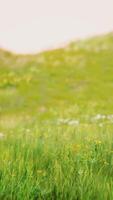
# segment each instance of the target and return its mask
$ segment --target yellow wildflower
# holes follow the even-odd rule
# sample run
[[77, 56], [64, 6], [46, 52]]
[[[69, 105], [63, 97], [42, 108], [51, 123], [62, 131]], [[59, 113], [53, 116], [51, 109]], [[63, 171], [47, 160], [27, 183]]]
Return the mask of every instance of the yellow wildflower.
[[75, 153], [79, 152], [79, 151], [81, 147], [81, 145], [79, 144], [73, 144], [72, 147], [73, 152], [77, 152]]
[[99, 145], [103, 142], [99, 140], [96, 140], [95, 143]]
[[46, 175], [46, 171], [44, 170], [37, 170], [37, 174], [41, 176], [45, 176]]

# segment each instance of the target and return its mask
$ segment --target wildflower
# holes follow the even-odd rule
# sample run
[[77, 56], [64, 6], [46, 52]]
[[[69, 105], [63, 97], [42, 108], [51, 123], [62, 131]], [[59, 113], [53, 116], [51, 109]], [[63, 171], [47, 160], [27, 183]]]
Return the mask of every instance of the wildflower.
[[101, 119], [101, 114], [97, 114], [97, 115], [93, 118], [97, 120]]
[[57, 121], [61, 124], [67, 124], [69, 121], [69, 119], [65, 119], [61, 118]]
[[65, 119], [62, 118], [58, 120], [58, 123], [61, 124], [74, 125], [78, 125], [79, 124], [79, 120], [70, 119], [66, 118], [68, 119]]
[[112, 115], [108, 115], [107, 118], [109, 120], [113, 120], [113, 113]]
[[103, 142], [99, 140], [96, 140], [95, 143], [99, 145]]
[[68, 125], [79, 125], [79, 120], [70, 120], [68, 123]]
[[106, 117], [106, 116], [101, 114], [97, 114], [94, 118], [94, 120], [96, 120], [105, 119]]
[[72, 147], [72, 151], [77, 153], [77, 151], [78, 153], [81, 147], [81, 145], [79, 144], [73, 144]]
[[37, 174], [41, 176], [46, 176], [46, 171], [44, 170], [37, 170]]

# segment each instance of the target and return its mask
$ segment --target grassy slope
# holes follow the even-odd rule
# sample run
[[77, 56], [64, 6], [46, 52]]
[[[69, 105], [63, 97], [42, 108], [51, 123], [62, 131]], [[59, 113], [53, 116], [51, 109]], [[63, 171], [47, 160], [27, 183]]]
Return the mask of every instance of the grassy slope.
[[[112, 176], [113, 169], [112, 162], [112, 149], [113, 145], [112, 140], [112, 121], [108, 120], [113, 112], [113, 97], [112, 93], [113, 89], [113, 33], [107, 35], [83, 41], [73, 42], [65, 48], [50, 51], [35, 55], [28, 55], [24, 56], [18, 55], [14, 55], [6, 51], [0, 50], [0, 130], [5, 135], [4, 140], [0, 139], [0, 152], [4, 152], [0, 156], [1, 165], [0, 166], [0, 198], [3, 199], [64, 199], [81, 199], [85, 200], [92, 199], [113, 199], [113, 193], [110, 191], [113, 185]], [[92, 117], [99, 113], [106, 115], [104, 119], [94, 120], [92, 123]], [[75, 126], [68, 126], [69, 124], [62, 121], [58, 121], [60, 118], [69, 119]], [[79, 126], [76, 126], [76, 121], [71, 120], [80, 120]]]
[[[87, 112], [87, 109], [94, 110], [96, 109], [97, 112], [103, 112], [103, 106], [104, 108], [104, 112], [111, 112], [111, 108], [113, 107], [113, 98], [112, 94], [113, 84], [113, 80], [112, 76], [113, 70], [113, 58], [112, 54], [113, 48], [112, 44], [113, 42], [113, 38], [112, 34], [101, 38], [96, 38], [88, 41], [75, 43], [70, 44], [69, 46], [63, 49], [54, 50], [37, 55], [33, 56], [15, 56], [5, 52], [0, 51], [0, 97], [1, 113], [3, 114], [6, 112], [20, 112], [26, 110], [30, 112], [38, 110], [38, 107], [46, 106], [49, 112], [49, 108], [56, 108], [60, 112], [59, 110], [72, 106], [77, 104], [80, 108], [78, 112]], [[85, 111], [83, 109], [84, 106]]]

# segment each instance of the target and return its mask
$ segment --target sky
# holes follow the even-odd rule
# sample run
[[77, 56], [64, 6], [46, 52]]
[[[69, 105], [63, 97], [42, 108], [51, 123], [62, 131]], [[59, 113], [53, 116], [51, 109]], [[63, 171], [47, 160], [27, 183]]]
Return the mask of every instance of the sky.
[[0, 47], [5, 48], [14, 52], [19, 53], [35, 53], [42, 50], [59, 46], [69, 41], [88, 37], [113, 31], [113, 0], [0, 0]]

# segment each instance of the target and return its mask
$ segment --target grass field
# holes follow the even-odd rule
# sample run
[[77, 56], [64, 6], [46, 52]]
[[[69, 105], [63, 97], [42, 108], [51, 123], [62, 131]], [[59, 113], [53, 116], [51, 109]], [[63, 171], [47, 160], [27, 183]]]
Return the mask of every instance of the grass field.
[[0, 52], [0, 200], [113, 200], [113, 33], [83, 41], [72, 42], [64, 48], [57, 49], [45, 52], [35, 55], [15, 55], [1, 49]]

